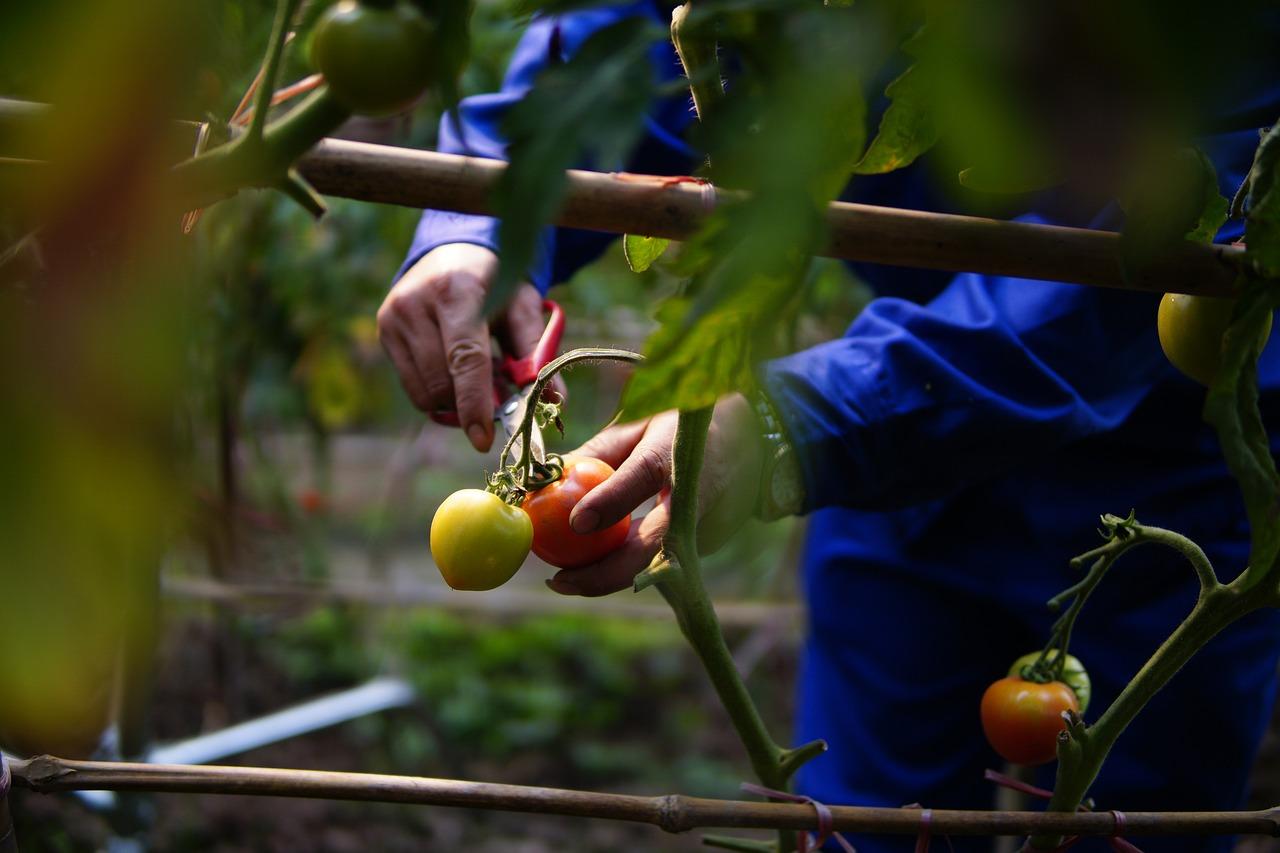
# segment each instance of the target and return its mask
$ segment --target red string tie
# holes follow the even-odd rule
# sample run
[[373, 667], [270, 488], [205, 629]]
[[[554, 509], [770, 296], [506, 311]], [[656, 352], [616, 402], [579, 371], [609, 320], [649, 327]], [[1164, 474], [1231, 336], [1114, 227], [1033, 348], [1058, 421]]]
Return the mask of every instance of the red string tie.
[[749, 782], [742, 782], [741, 790], [769, 799], [811, 805], [815, 809], [817, 820], [817, 829], [816, 838], [811, 839], [809, 833], [802, 832], [799, 839], [799, 853], [809, 853], [811, 843], [814, 851], [818, 850], [830, 839], [834, 839], [845, 853], [856, 853], [855, 848], [839, 833], [834, 831], [834, 820], [830, 807], [808, 796], [775, 790]]

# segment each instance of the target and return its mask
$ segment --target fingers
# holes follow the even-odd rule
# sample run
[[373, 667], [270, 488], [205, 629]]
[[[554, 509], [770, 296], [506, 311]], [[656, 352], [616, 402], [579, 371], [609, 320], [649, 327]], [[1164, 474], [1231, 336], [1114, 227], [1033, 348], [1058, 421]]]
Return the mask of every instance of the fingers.
[[611, 426], [606, 428], [568, 455], [589, 456], [605, 462], [615, 469], [621, 466], [640, 440], [649, 424], [649, 418], [637, 421]]
[[669, 512], [666, 504], [660, 504], [643, 518], [634, 522], [627, 538], [619, 548], [597, 563], [579, 568], [562, 570], [546, 582], [548, 587], [561, 594], [594, 597], [605, 595], [631, 587], [634, 577], [648, 566], [659, 551], [669, 523]]
[[423, 411], [431, 411], [431, 401], [419, 378], [419, 373], [409, 349], [399, 332], [389, 331], [379, 335], [382, 346], [395, 367], [399, 380], [407, 395], [416, 407]]
[[483, 247], [462, 243], [442, 245], [424, 255], [392, 288], [377, 315], [380, 341], [394, 364], [403, 387], [416, 406], [426, 412], [455, 411], [473, 446], [486, 451], [493, 441], [493, 385], [489, 331], [481, 311], [488, 285], [497, 267], [497, 255]]
[[570, 517], [570, 523], [575, 532], [588, 533], [616, 523], [659, 492], [668, 482], [671, 469], [671, 451], [676, 425], [675, 416], [665, 413], [650, 420], [634, 447], [617, 467], [613, 475], [587, 493], [575, 507]]
[[[519, 287], [503, 316], [499, 332], [506, 351], [518, 358], [528, 356], [535, 348], [545, 331], [548, 322], [543, 310], [543, 296], [535, 287], [526, 283]], [[552, 379], [549, 390], [562, 399], [565, 395], [565, 384], [559, 375]], [[545, 400], [555, 398], [544, 393]]]
[[460, 424], [477, 450], [486, 451], [492, 443], [494, 413], [492, 351], [488, 327], [482, 313], [485, 290], [464, 274], [456, 274], [438, 282], [435, 289], [434, 316], [439, 329], [443, 360], [453, 384], [455, 402]]

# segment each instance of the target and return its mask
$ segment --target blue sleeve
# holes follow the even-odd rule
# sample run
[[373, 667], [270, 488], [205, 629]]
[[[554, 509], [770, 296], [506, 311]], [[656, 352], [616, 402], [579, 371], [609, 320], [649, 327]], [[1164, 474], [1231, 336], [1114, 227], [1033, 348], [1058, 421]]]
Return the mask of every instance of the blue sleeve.
[[[807, 491], [806, 511], [833, 505], [885, 510], [938, 498], [969, 484], [992, 478], [1066, 443], [1120, 427], [1158, 381], [1172, 372], [1161, 351], [1154, 320], [1158, 302], [1156, 295], [1060, 283], [962, 273], [924, 304], [897, 298], [874, 299], [841, 338], [764, 365], [761, 376], [800, 458]], [[1230, 194], [1250, 167], [1257, 131], [1245, 130], [1201, 140], [1218, 169], [1220, 189]], [[1226, 242], [1241, 235], [1240, 223], [1232, 221], [1216, 235]], [[1091, 227], [1114, 227], [1113, 211], [1103, 213]], [[1020, 221], [1044, 222], [1033, 214]]]
[[808, 494], [806, 510], [838, 505], [869, 509], [889, 509], [941, 497], [967, 484], [1000, 475], [1018, 463], [1076, 439], [1120, 426], [1167, 368], [1155, 332], [1156, 297], [1149, 294], [966, 273], [956, 277], [935, 299], [923, 305], [892, 297], [873, 300], [842, 338], [765, 365], [763, 381], [800, 459]]
[[[640, 15], [661, 19], [660, 3], [638, 2], [551, 16], [535, 16], [518, 43], [499, 92], [464, 98], [455, 116], [447, 114], [441, 118], [437, 151], [506, 160], [506, 142], [499, 131], [504, 113], [527, 93], [538, 73], [550, 63], [563, 61], [574, 53], [591, 34], [625, 18]], [[472, 243], [498, 252], [498, 221], [493, 217], [426, 209], [423, 213], [407, 256], [396, 275], [396, 279], [432, 249], [451, 243]], [[528, 278], [544, 295], [551, 285], [564, 279], [601, 252], [613, 236], [577, 230], [546, 228]], [[646, 133], [629, 168], [664, 174], [684, 174], [693, 160], [693, 153], [678, 137], [688, 118], [687, 109], [664, 102], [646, 120]], [[668, 45], [656, 44], [651, 59], [659, 80], [672, 79], [679, 67]]]

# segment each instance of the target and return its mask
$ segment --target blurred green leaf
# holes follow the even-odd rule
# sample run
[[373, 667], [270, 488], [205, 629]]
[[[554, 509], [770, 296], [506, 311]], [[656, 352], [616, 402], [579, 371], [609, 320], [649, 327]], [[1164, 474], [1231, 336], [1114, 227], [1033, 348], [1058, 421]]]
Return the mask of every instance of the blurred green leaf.
[[857, 174], [882, 174], [910, 165], [937, 142], [939, 132], [934, 106], [936, 91], [934, 66], [922, 58], [924, 29], [920, 29], [904, 47], [904, 52], [917, 57], [917, 61], [890, 84], [884, 92], [892, 100], [881, 119], [877, 134], [854, 169]]
[[1130, 274], [1165, 254], [1185, 240], [1208, 243], [1226, 220], [1227, 203], [1218, 190], [1217, 174], [1210, 160], [1199, 149], [1183, 149], [1153, 160], [1149, 169], [1138, 178], [1122, 203], [1127, 216], [1120, 240], [1121, 261], [1126, 274]]
[[633, 272], [643, 272], [649, 269], [663, 254], [671, 243], [668, 239], [627, 234], [623, 240], [624, 255], [628, 265]]
[[540, 231], [550, 220], [563, 196], [566, 169], [580, 164], [585, 155], [605, 168], [624, 161], [642, 126], [642, 120], [653, 94], [653, 80], [647, 52], [662, 32], [642, 17], [630, 17], [593, 34], [567, 63], [549, 65], [537, 78], [532, 89], [509, 111], [503, 126], [510, 143], [510, 165], [495, 191], [495, 210], [501, 220], [499, 236], [501, 262], [498, 276], [488, 295], [487, 310], [503, 304], [534, 262]]
[[452, 109], [460, 99], [459, 78], [469, 59], [471, 51], [471, 34], [470, 27], [474, 6], [472, 0], [413, 0], [437, 26], [436, 49], [433, 55], [435, 72], [435, 88], [446, 109]]
[[1277, 168], [1280, 164], [1280, 121], [1263, 134], [1243, 188], [1246, 216], [1245, 239], [1249, 258], [1263, 274], [1274, 277], [1280, 275], [1280, 189], [1278, 185]]
[[751, 390], [755, 364], [777, 353], [782, 342], [790, 339], [782, 319], [794, 313], [785, 309], [800, 294], [809, 260], [825, 238], [824, 206], [843, 189], [863, 148], [865, 107], [847, 46], [855, 31], [854, 20], [846, 10], [817, 6], [783, 16], [762, 13], [749, 32], [755, 33], [749, 61], [701, 132], [718, 183], [748, 191], [745, 199], [721, 207], [683, 250], [675, 270], [691, 278], [687, 290], [662, 307], [661, 326], [646, 345], [647, 360], [628, 383], [623, 400], [624, 417], [637, 418], [663, 409], [705, 406], [727, 392]]

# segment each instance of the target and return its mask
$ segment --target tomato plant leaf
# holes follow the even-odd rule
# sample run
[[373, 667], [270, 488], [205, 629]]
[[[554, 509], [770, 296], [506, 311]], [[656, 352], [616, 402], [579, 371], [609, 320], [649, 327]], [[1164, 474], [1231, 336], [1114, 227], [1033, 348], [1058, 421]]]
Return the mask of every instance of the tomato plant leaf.
[[624, 237], [623, 246], [624, 256], [631, 270], [638, 273], [646, 271], [662, 256], [669, 246], [671, 241], [664, 238], [650, 237], [629, 234]]
[[1269, 330], [1273, 312], [1280, 303], [1280, 290], [1271, 282], [1258, 279], [1248, 283], [1236, 307], [1232, 323], [1224, 337], [1223, 361], [1205, 402], [1204, 417], [1216, 430], [1228, 467], [1240, 486], [1250, 524], [1251, 544], [1245, 586], [1252, 586], [1264, 579], [1273, 569], [1280, 551], [1280, 480], [1258, 404], [1257, 361]]
[[909, 165], [935, 145], [939, 135], [934, 102], [936, 90], [933, 66], [922, 57], [923, 27], [904, 46], [904, 51], [917, 57], [917, 61], [886, 87], [885, 93], [891, 100], [881, 119], [876, 135], [855, 167], [855, 173], [865, 175], [886, 173]]
[[748, 191], [744, 198], [722, 206], [683, 248], [674, 270], [690, 279], [686, 291], [663, 306], [659, 318], [661, 325], [646, 345], [646, 362], [635, 372], [623, 395], [623, 414], [630, 419], [668, 409], [705, 406], [726, 393], [752, 389], [756, 363], [776, 353], [786, 337], [783, 327], [788, 305], [801, 291], [809, 259], [824, 239], [824, 206], [844, 188], [863, 149], [865, 108], [848, 48], [854, 19], [843, 8], [819, 6], [749, 29], [755, 42], [741, 52], [744, 71], [700, 130], [717, 183]]
[[1219, 191], [1216, 171], [1207, 156], [1197, 149], [1183, 149], [1152, 161], [1151, 167], [1138, 177], [1122, 202], [1127, 218], [1120, 239], [1121, 264], [1125, 274], [1129, 275], [1167, 252], [1183, 241], [1210, 242], [1226, 219], [1228, 203]]
[[527, 95], [511, 108], [503, 124], [509, 145], [510, 164], [495, 190], [494, 207], [499, 219], [500, 269], [486, 302], [486, 311], [505, 303], [534, 261], [541, 231], [549, 222], [563, 196], [566, 169], [579, 164], [586, 157], [608, 169], [622, 163], [639, 134], [653, 91], [653, 77], [648, 55], [652, 43], [665, 34], [642, 17], [630, 17], [592, 34], [567, 62], [549, 65], [539, 74]]
[[1260, 273], [1272, 277], [1280, 276], [1280, 189], [1278, 185], [1277, 168], [1280, 164], [1280, 121], [1263, 134], [1250, 170], [1242, 188], [1245, 216], [1245, 238], [1248, 257]]

